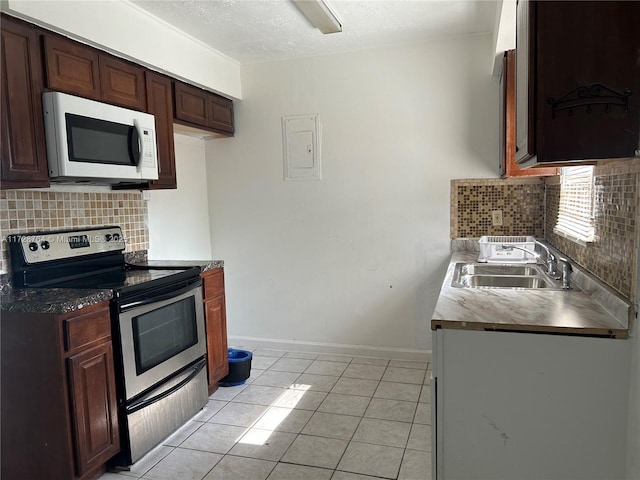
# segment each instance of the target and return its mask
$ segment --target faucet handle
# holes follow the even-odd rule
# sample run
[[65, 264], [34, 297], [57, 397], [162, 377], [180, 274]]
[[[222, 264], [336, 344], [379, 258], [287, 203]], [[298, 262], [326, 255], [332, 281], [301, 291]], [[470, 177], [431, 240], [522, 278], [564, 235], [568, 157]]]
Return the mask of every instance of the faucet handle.
[[573, 271], [573, 269], [570, 261], [569, 260], [569, 259], [562, 257], [558, 257], [557, 260], [563, 263], [563, 268], [567, 268], [569, 272]]
[[562, 280], [562, 289], [571, 289], [571, 274], [573, 270], [572, 266], [570, 262], [567, 258], [559, 257], [558, 259], [562, 264], [562, 274], [561, 278]]

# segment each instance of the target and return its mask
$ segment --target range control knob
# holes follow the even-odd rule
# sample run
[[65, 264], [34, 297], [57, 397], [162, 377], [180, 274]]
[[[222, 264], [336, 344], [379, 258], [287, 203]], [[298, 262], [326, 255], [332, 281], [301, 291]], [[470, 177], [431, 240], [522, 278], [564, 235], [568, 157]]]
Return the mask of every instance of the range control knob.
[[48, 250], [50, 247], [50, 242], [46, 240], [43, 240], [40, 244], [41, 248], [44, 250]]
[[37, 251], [38, 249], [38, 244], [35, 242], [30, 242], [28, 245], [29, 250], [33, 252]]

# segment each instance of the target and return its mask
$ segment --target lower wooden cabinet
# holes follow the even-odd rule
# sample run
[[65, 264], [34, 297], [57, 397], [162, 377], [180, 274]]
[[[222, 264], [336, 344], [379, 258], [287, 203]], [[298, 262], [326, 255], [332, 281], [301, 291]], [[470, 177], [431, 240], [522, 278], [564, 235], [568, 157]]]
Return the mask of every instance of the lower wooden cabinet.
[[213, 393], [218, 387], [218, 381], [227, 375], [229, 371], [225, 302], [224, 283], [224, 268], [213, 269], [202, 274], [204, 285], [204, 296], [205, 324], [207, 340], [207, 359], [209, 394]]
[[120, 450], [113, 354], [110, 331], [109, 302], [104, 302], [75, 312], [60, 315], [13, 312], [3, 312], [0, 327], [1, 349], [1, 445], [0, 478], [15, 479], [83, 480], [95, 477], [102, 471], [107, 460]]
[[68, 359], [72, 419], [75, 435], [76, 465], [78, 473], [82, 475], [95, 469], [106, 463], [119, 449], [117, 405], [113, 364], [113, 350], [110, 340], [88, 350], [80, 352]]

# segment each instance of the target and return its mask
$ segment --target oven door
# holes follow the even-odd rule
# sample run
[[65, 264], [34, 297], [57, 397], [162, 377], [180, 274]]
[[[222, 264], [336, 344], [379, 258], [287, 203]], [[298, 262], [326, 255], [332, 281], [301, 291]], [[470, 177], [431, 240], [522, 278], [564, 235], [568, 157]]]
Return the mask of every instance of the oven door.
[[197, 278], [193, 282], [176, 287], [168, 287], [129, 298], [119, 305], [119, 325], [124, 376], [125, 396], [127, 403], [133, 398], [145, 392], [176, 372], [205, 355], [206, 347], [201, 279]]

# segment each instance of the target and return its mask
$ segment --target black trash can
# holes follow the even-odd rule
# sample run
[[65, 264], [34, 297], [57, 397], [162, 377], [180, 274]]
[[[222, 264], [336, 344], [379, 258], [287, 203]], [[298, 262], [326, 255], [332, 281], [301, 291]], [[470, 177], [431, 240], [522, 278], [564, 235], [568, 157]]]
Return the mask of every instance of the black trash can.
[[229, 348], [228, 353], [229, 371], [228, 375], [223, 378], [219, 381], [219, 386], [223, 387], [241, 385], [249, 378], [250, 374], [252, 355], [250, 351]]

